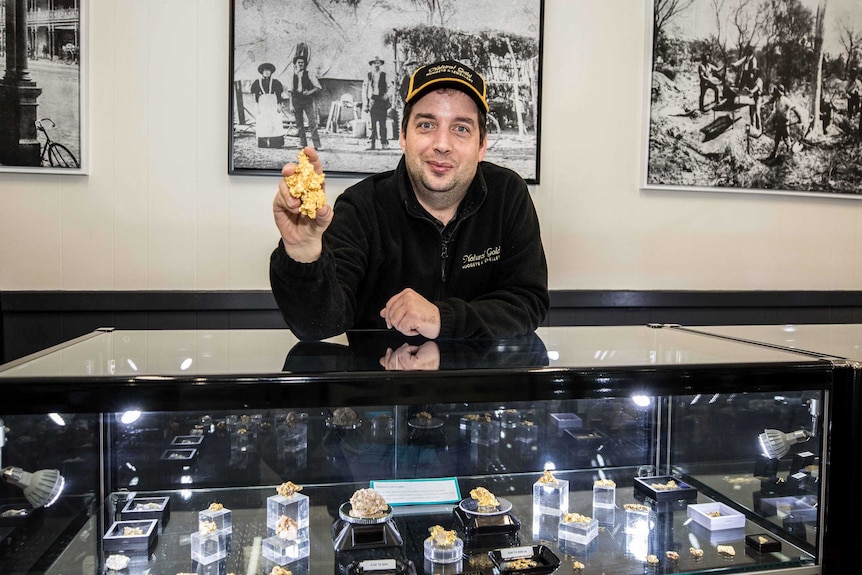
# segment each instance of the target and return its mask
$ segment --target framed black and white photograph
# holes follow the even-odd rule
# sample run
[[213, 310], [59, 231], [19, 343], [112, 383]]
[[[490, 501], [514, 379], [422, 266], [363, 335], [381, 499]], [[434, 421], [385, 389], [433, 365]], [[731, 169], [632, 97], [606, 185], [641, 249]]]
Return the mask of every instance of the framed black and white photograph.
[[85, 31], [86, 0], [0, 0], [0, 172], [75, 174], [86, 175], [86, 35]]
[[862, 115], [859, 110], [862, 93], [862, 3], [855, 0], [651, 0], [651, 32], [652, 48], [648, 64], [644, 188], [824, 196], [862, 199]]
[[451, 58], [468, 65], [485, 77], [488, 89], [488, 149], [485, 159], [517, 171], [528, 183], [538, 183], [543, 0], [233, 0], [231, 10], [230, 116], [228, 172], [234, 174], [278, 174], [285, 163], [294, 160], [305, 144], [319, 149], [326, 173], [334, 175], [356, 176], [394, 169], [402, 155], [398, 140], [407, 80], [418, 65]]

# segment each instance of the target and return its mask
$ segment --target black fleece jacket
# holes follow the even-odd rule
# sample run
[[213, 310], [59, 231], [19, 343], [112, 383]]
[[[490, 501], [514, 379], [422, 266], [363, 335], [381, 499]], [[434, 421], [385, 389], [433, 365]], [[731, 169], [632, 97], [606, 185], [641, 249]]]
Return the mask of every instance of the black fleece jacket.
[[511, 337], [532, 332], [545, 320], [549, 304], [547, 265], [536, 212], [524, 181], [511, 170], [482, 161], [455, 218], [445, 227], [421, 207], [410, 185], [403, 156], [396, 170], [371, 176], [344, 191], [335, 201], [333, 220], [324, 235], [321, 258], [311, 263], [297, 263], [286, 254], [281, 240], [270, 258], [271, 289], [288, 326], [301, 341], [319, 340], [355, 329], [387, 329], [379, 313], [390, 298], [409, 286], [439, 307], [441, 319], [440, 338]]

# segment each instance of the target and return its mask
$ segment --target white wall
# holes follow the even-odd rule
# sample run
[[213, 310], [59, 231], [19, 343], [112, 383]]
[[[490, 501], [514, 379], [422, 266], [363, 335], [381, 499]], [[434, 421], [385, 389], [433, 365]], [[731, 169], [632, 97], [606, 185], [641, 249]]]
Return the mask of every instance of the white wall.
[[[87, 177], [0, 174], [0, 290], [225, 290], [268, 289], [267, 259], [278, 238], [269, 207], [277, 185], [272, 177], [239, 177], [226, 174], [228, 103], [229, 2], [222, 0], [89, 0], [89, 126], [91, 169]], [[631, 0], [546, 0], [540, 185], [532, 188], [543, 226], [553, 289], [786, 290], [853, 290], [862, 288], [862, 202], [844, 199], [712, 193], [640, 191], [647, 3]], [[331, 200], [354, 180], [329, 178], [328, 193]]]

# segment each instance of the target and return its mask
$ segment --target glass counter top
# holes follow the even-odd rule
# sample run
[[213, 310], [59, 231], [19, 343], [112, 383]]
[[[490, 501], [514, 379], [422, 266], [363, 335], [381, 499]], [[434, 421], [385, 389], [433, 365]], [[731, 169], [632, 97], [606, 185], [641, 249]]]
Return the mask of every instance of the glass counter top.
[[[782, 363], [811, 361], [811, 357], [781, 350], [718, 339], [666, 328], [645, 326], [584, 327], [547, 327], [527, 336], [498, 340], [483, 339], [435, 341], [407, 338], [391, 332], [355, 331], [320, 342], [301, 342], [288, 330], [100, 330], [54, 348], [0, 366], [0, 379], [60, 377], [77, 378], [171, 376], [182, 377], [228, 375], [378, 371], [385, 370], [425, 370], [531, 368], [652, 367], [725, 364]], [[394, 355], [386, 362], [387, 350], [402, 350], [400, 364]]]
[[717, 326], [702, 326], [687, 328], [694, 331], [774, 345], [800, 351], [853, 360], [862, 361], [862, 324], [781, 324], [777, 325]]

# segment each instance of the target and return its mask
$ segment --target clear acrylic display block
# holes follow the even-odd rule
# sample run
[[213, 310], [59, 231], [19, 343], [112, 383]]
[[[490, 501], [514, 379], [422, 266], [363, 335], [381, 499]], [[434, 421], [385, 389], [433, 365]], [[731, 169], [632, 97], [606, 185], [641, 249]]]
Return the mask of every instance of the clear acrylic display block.
[[515, 440], [527, 444], [534, 444], [538, 442], [539, 432], [539, 427], [531, 422], [527, 421], [523, 421], [518, 424], [515, 433]]
[[650, 530], [650, 509], [643, 505], [625, 506], [625, 527], [624, 532], [628, 534], [637, 535], [647, 535]]
[[191, 556], [192, 560], [202, 564], [208, 564], [226, 558], [228, 553], [228, 539], [230, 533], [223, 531], [219, 531], [205, 534], [198, 532], [191, 533]]
[[222, 508], [216, 511], [212, 511], [208, 509], [199, 512], [199, 532], [202, 534], [216, 532], [232, 532], [232, 515], [229, 509]]
[[309, 497], [300, 493], [296, 493], [291, 497], [287, 497], [280, 495], [275, 495], [267, 497], [267, 528], [276, 529], [278, 524], [279, 519], [283, 516], [289, 517], [297, 524], [298, 528], [304, 528], [308, 527], [309, 521]]
[[277, 449], [281, 452], [285, 452], [292, 453], [307, 449], [308, 443], [307, 439], [308, 435], [307, 429], [307, 425], [301, 423], [293, 426], [283, 425], [278, 427], [277, 436]]
[[615, 508], [615, 482], [608, 480], [600, 480], [593, 483], [593, 508]]
[[598, 521], [601, 526], [609, 526], [613, 527], [615, 523], [616, 508], [608, 508], [598, 507], [593, 509], [593, 517]]
[[559, 527], [558, 537], [560, 541], [565, 541], [582, 545], [586, 545], [596, 537], [598, 533], [598, 520], [589, 517], [589, 521], [577, 521], [567, 522], [560, 520]]
[[476, 421], [472, 423], [471, 430], [471, 443], [481, 445], [491, 445], [499, 443], [500, 439], [500, 422], [494, 420], [490, 421]]
[[261, 552], [263, 557], [279, 565], [284, 565], [309, 556], [310, 548], [310, 543], [306, 532], [306, 537], [302, 540], [294, 540], [286, 539], [278, 535], [273, 535], [263, 540]]
[[559, 528], [559, 523], [560, 519], [559, 515], [550, 515], [533, 513], [532, 536], [533, 542], [538, 543], [550, 541], [557, 541]]
[[463, 541], [459, 538], [455, 538], [454, 544], [442, 546], [438, 544], [433, 538], [429, 537], [424, 542], [424, 557], [426, 560], [436, 564], [450, 564], [461, 560], [463, 556]]
[[497, 412], [499, 418], [501, 422], [503, 428], [515, 428], [520, 420], [520, 416], [519, 412], [515, 409], [505, 409]]
[[558, 516], [568, 511], [569, 501], [569, 481], [557, 479], [556, 483], [545, 483], [538, 481], [533, 484], [533, 512], [534, 516], [540, 514]]
[[286, 497], [282, 495], [273, 495], [266, 498], [266, 522], [267, 534], [271, 536], [264, 541], [264, 552], [270, 554], [265, 556], [274, 561], [291, 561], [308, 556], [308, 540], [309, 536], [308, 517], [308, 496], [300, 493], [294, 493], [293, 497]]

